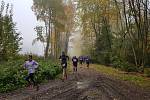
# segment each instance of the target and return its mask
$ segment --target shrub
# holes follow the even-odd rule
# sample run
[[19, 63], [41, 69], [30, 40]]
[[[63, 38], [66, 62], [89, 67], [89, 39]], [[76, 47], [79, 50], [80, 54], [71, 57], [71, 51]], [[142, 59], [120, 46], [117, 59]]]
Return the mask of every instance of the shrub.
[[[23, 57], [21, 58], [20, 56], [20, 59], [15, 60], [7, 62], [1, 62], [0, 67], [0, 92], [6, 92], [11, 91], [15, 89], [22, 88], [20, 87], [25, 87], [27, 82], [25, 81], [25, 77], [26, 77], [28, 73], [27, 70], [22, 70], [22, 64], [24, 63], [24, 59], [22, 59]], [[56, 64], [53, 63], [49, 61], [44, 61], [44, 60], [40, 58], [36, 58], [36, 59], [39, 64], [40, 65], [38, 70], [35, 75], [36, 81], [37, 79], [39, 84], [40, 83], [48, 79], [54, 79], [60, 72], [61, 74], [61, 70], [60, 67]], [[54, 67], [55, 66], [57, 67]]]
[[130, 64], [124, 60], [116, 56], [111, 59], [113, 63], [113, 66], [116, 68], [118, 68], [124, 71], [131, 72], [137, 72], [138, 70], [138, 68]]

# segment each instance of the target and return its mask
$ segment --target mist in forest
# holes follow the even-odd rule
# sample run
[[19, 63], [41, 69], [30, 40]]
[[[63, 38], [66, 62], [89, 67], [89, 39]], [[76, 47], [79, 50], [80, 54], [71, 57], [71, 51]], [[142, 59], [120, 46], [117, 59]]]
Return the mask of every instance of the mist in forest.
[[72, 33], [70, 37], [69, 46], [68, 54], [72, 57], [73, 56], [77, 56], [77, 57], [81, 55], [81, 49], [82, 41], [82, 37], [80, 31], [79, 30], [77, 31]]

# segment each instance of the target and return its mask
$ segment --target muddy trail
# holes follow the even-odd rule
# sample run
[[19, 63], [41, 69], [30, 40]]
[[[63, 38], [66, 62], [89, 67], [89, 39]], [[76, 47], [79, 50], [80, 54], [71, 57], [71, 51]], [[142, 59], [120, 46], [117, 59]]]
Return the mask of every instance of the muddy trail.
[[13, 93], [4, 94], [0, 96], [0, 100], [150, 100], [150, 93], [146, 92], [138, 87], [139, 86], [135, 86], [126, 82], [121, 81], [113, 78], [109, 76], [102, 75], [102, 74], [97, 72], [92, 69], [82, 68], [80, 68], [78, 72], [70, 74], [67, 81], [63, 82], [61, 81], [63, 80], [58, 79], [50, 81], [46, 84], [41, 85], [39, 91], [37, 91], [33, 89], [23, 89], [12, 92]]

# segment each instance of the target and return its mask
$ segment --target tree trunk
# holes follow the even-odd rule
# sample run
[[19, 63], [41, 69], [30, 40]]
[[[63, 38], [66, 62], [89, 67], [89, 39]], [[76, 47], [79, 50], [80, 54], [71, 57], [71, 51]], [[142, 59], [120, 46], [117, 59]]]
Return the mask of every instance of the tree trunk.
[[48, 31], [47, 42], [46, 40], [47, 44], [46, 44], [45, 57], [47, 60], [49, 53], [50, 40], [51, 32], [51, 26], [52, 28], [51, 23], [51, 9], [49, 7], [49, 18], [48, 29], [49, 27]]

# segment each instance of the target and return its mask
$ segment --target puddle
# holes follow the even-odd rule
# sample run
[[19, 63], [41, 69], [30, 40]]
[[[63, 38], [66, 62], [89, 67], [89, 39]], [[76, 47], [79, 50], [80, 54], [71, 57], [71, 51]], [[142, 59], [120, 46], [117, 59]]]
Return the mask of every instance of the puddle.
[[89, 81], [85, 81], [83, 82], [79, 82], [75, 83], [77, 84], [77, 89], [84, 89], [89, 87], [89, 83], [91, 83]]

